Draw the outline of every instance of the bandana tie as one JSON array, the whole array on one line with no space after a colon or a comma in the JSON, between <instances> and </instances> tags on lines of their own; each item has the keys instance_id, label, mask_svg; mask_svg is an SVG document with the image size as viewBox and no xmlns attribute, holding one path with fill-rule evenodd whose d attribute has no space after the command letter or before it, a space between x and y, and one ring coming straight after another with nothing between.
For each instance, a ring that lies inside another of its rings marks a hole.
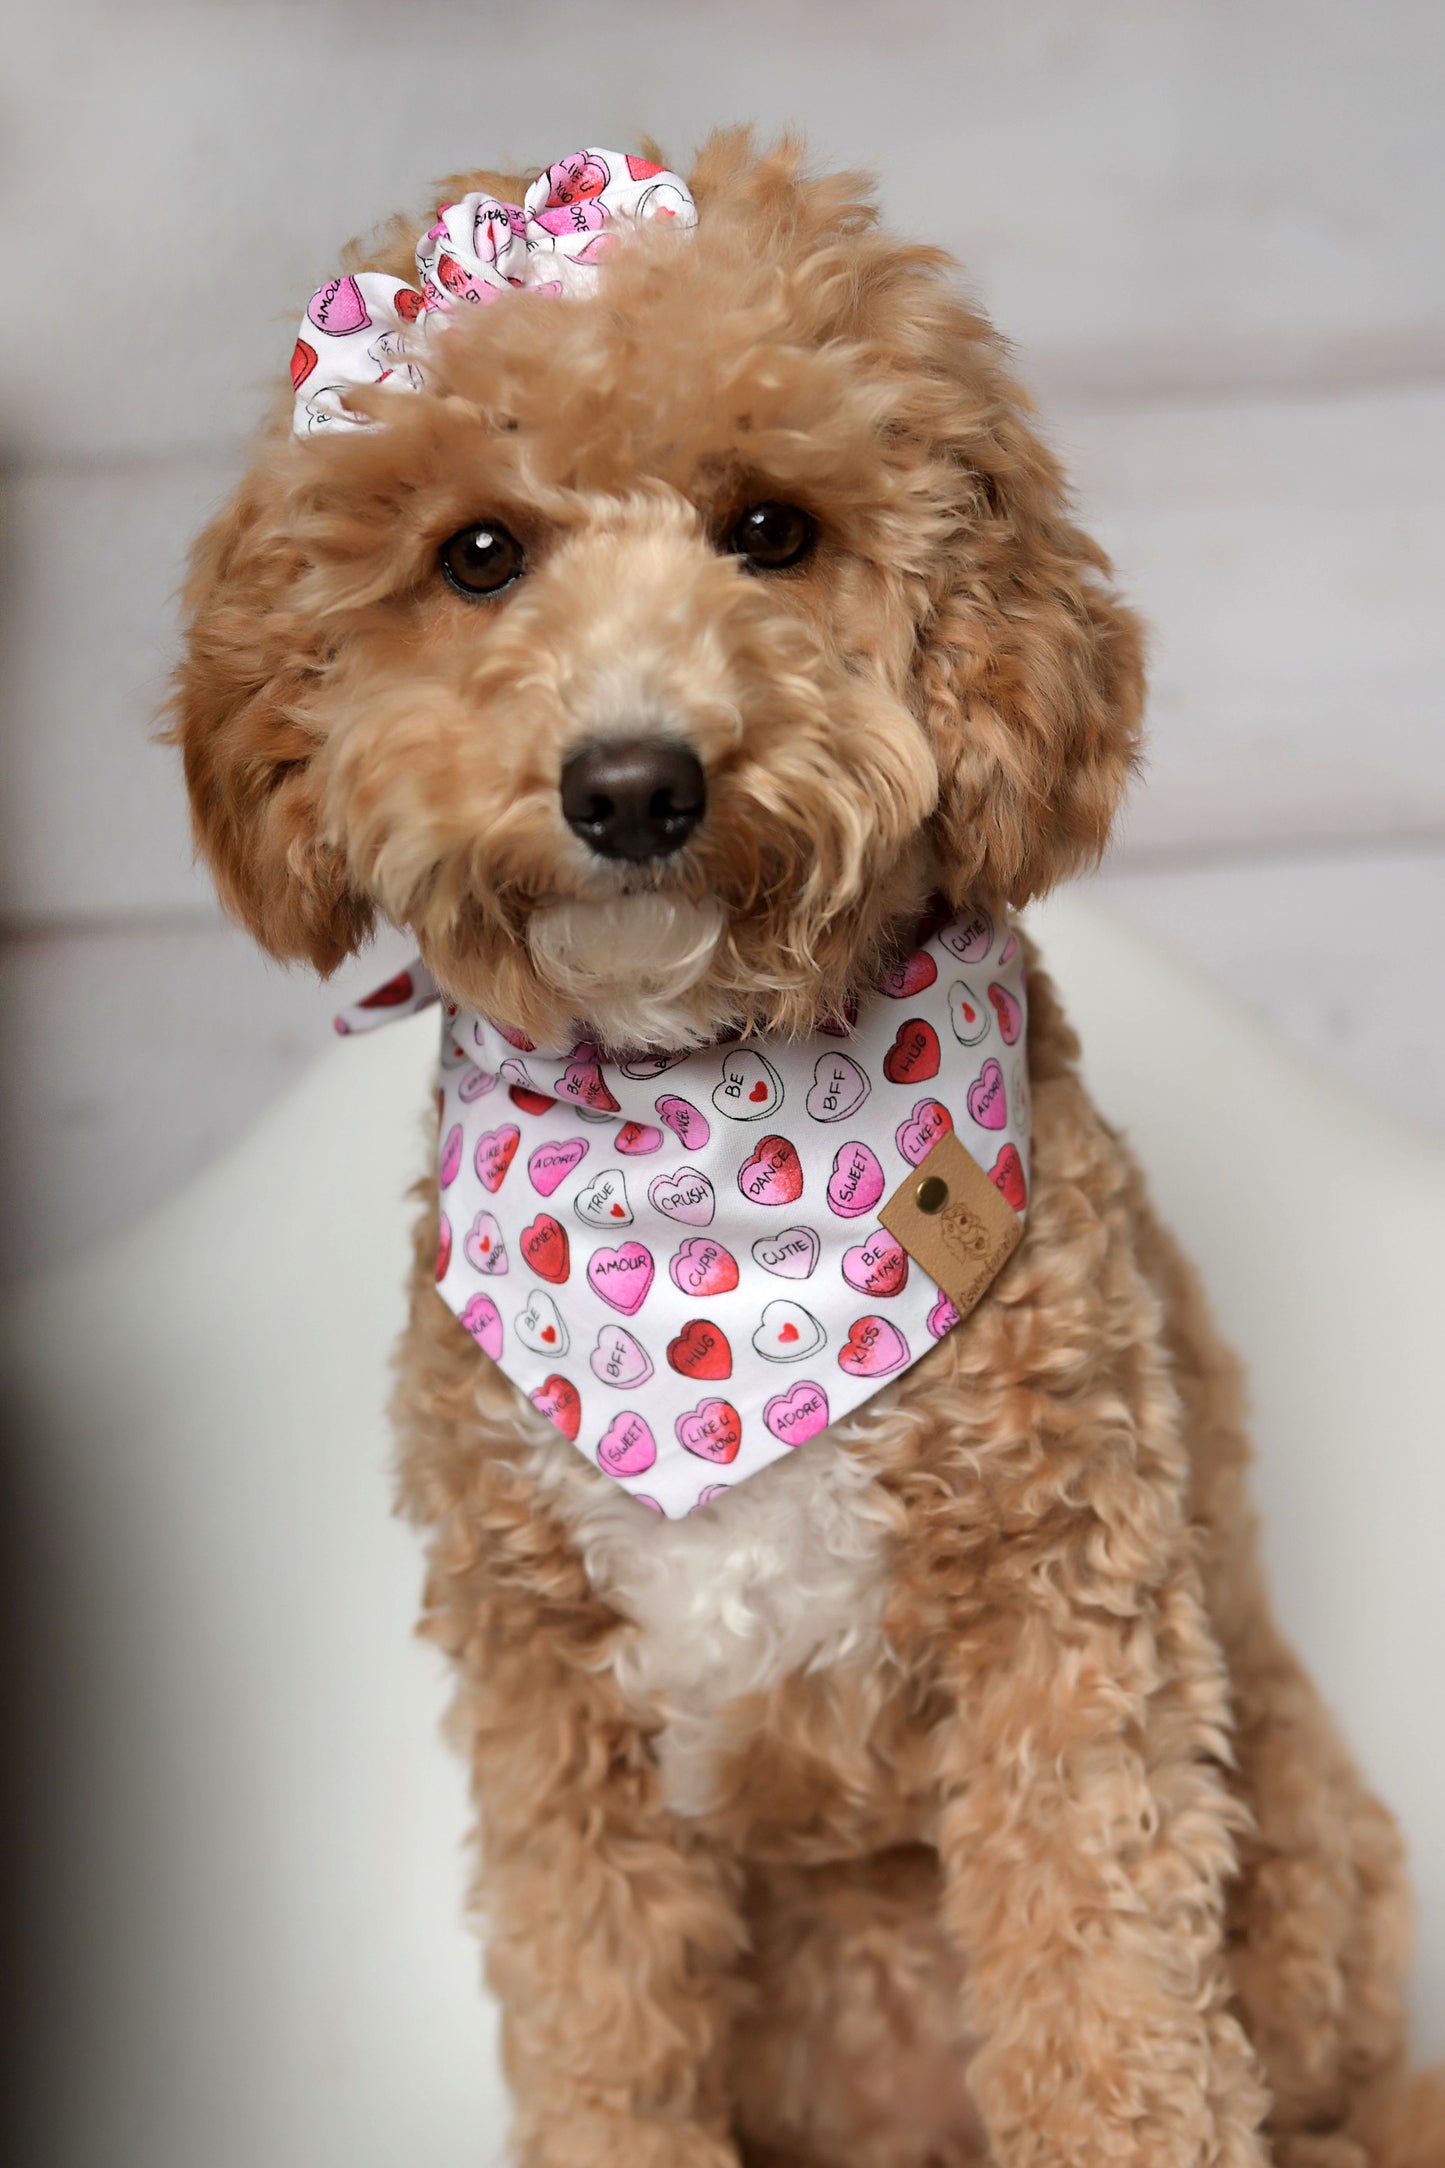
<instances>
[{"instance_id":1,"label":"bandana tie","mask_svg":"<svg viewBox=\"0 0 1445 2168\"><path fill-rule=\"evenodd\" d=\"M1022 1220L1028 1200L1029 1125L1024 964L1016 934L977 910L940 927L879 983L848 1028L793 1042L767 1038L612 1060L584 1039L561 1054L541 1051L471 1009L443 1005L438 1291L479 1346L590 1462L655 1511L680 1518L854 1411L960 1321L957 1309L877 1217L880 1207L950 1133ZM418 963L336 1020L340 1032L363 1031L437 1000L436 982Z\"/></svg>"},{"instance_id":2,"label":"bandana tie","mask_svg":"<svg viewBox=\"0 0 1445 2168\"><path fill-rule=\"evenodd\" d=\"M490 305L515 288L550 294L587 293L595 286L599 267L627 222L664 217L690 229L696 222L696 205L679 175L634 155L590 147L572 154L542 172L517 206L477 191L439 209L435 223L416 245L418 288L376 271L338 276L313 294L300 327L290 367L296 396L293 430L302 436L343 423L366 426L367 418L343 404L348 390L381 382L416 390L424 383L423 355L430 338L458 304Z\"/></svg>"}]
</instances>

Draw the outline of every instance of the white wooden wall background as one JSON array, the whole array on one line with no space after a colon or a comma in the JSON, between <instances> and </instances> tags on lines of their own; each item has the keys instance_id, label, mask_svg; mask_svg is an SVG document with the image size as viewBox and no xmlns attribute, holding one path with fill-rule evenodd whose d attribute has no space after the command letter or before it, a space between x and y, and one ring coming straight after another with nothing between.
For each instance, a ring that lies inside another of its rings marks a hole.
<instances>
[{"instance_id":1,"label":"white wooden wall background","mask_svg":"<svg viewBox=\"0 0 1445 2168\"><path fill-rule=\"evenodd\" d=\"M81 1245L161 1196L224 1144L324 1041L334 994L265 966L220 918L190 858L175 764L146 742L173 639L172 597L187 536L228 488L264 387L285 366L297 307L332 267L338 242L471 161L536 163L580 142L660 135L679 161L714 123L801 124L822 161L875 166L893 222L955 247L1039 389L1092 520L1155 627L1152 761L1102 888L1382 1104L1445 1129L1445 1019L1439 956L1445 901L1445 520L1444 10L1425 0L916 0L717 0L511 7L369 0L54 0L9 20L8 139L0 156L0 245L15 312L0 389L5 470L0 832L0 1127L7 1262L24 1267Z\"/></svg>"}]
</instances>

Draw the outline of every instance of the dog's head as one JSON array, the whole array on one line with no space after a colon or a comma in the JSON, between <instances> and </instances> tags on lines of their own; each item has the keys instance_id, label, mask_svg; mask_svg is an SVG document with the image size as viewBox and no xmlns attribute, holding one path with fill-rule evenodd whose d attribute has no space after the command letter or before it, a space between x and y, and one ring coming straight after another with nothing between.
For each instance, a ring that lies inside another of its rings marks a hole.
<instances>
[{"instance_id":1,"label":"dog's head","mask_svg":"<svg viewBox=\"0 0 1445 2168\"><path fill-rule=\"evenodd\" d=\"M378 911L407 927L447 990L549 1044L579 1018L609 1044L680 1043L742 1026L806 1030L873 974L931 894L1019 904L1099 852L1134 758L1142 693L1139 630L1108 584L1107 560L1071 521L1059 476L988 322L950 289L944 257L885 238L854 178L805 179L793 147L762 156L737 134L713 140L690 177L700 214L694 233L640 227L615 250L590 297L511 294L431 342L424 390L361 397L381 425L296 441L278 424L232 503L199 543L187 597L191 624L173 706L198 836L225 901L271 953L331 969L367 936ZM395 242L374 263L406 273Z\"/></svg>"}]
</instances>

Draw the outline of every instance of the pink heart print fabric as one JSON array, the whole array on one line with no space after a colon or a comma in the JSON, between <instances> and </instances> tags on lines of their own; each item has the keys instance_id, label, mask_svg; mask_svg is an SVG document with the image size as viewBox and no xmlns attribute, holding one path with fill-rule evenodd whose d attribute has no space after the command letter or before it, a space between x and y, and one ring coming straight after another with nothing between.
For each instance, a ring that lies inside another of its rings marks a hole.
<instances>
[{"instance_id":1,"label":"pink heart print fabric","mask_svg":"<svg viewBox=\"0 0 1445 2168\"><path fill-rule=\"evenodd\" d=\"M549 167L528 189L520 206L477 192L439 208L434 224L416 245L417 287L375 271L336 276L311 297L293 349L294 432L304 436L342 424L366 426L366 418L344 404L348 390L383 383L412 390L423 387L426 346L459 305L491 305L508 292L520 289L556 295L591 292L604 259L629 221L663 219L684 230L696 224L694 201L681 177L638 156L594 147L575 152Z\"/></svg>"},{"instance_id":2,"label":"pink heart print fabric","mask_svg":"<svg viewBox=\"0 0 1445 2168\"><path fill-rule=\"evenodd\" d=\"M587 1041L546 1053L474 1011L443 1003L437 1281L442 1297L477 1343L587 1460L653 1510L678 1518L815 1437L909 1367L959 1321L953 1305L880 1223L876 1212L943 1133L951 1130L1022 1218L1028 1207L1030 1118L1025 967L1017 934L979 909L944 923L878 985L847 1030L784 1043L765 1038L612 1060ZM437 999L435 983L419 964L337 1019L339 1031L361 1031Z\"/></svg>"}]
</instances>

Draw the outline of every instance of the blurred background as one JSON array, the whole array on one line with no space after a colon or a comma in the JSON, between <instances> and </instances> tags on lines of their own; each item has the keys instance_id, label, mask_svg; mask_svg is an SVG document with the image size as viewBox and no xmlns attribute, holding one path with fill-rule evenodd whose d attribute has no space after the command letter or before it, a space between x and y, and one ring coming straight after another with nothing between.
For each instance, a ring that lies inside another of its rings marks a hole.
<instances>
[{"instance_id":1,"label":"blurred background","mask_svg":"<svg viewBox=\"0 0 1445 2168\"><path fill-rule=\"evenodd\" d=\"M625 147L652 131L679 165L719 122L803 127L819 162L871 165L898 230L949 244L1021 355L1092 522L1154 628L1151 763L1099 888L1113 906L1189 955L1380 1107L1445 1132L1445 1013L1438 952L1445 907L1445 609L1445 252L1445 13L1434 0L871 0L677 0L517 8L344 0L53 0L9 15L0 176L0 250L25 309L4 370L3 764L0 768L0 1210L11 1271L76 1252L164 1197L227 1144L327 1043L335 1003L386 970L394 944L323 989L268 965L222 919L190 854L176 759L148 742L175 639L174 595L188 538L229 489L264 397L286 367L296 315L348 236L406 203L427 211L431 177L472 163L539 165L588 140Z\"/></svg>"}]
</instances>

